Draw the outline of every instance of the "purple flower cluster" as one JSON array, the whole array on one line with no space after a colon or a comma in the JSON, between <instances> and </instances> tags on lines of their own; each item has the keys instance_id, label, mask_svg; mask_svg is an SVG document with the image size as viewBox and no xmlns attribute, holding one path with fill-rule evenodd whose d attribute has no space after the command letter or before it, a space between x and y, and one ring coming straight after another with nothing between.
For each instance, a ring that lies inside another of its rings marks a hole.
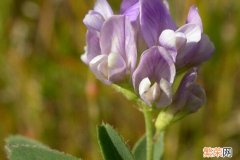
<instances>
[{"instance_id":1,"label":"purple flower cluster","mask_svg":"<svg viewBox=\"0 0 240 160\"><path fill-rule=\"evenodd\" d=\"M202 22L196 7L192 6L189 11L185 24L179 27L174 22L170 14L167 1L163 0L123 0L121 5L120 14L115 15L110 6L106 0L97 0L93 10L90 10L83 20L84 24L87 26L85 54L81 56L82 61L88 65L97 78L106 84L110 84L114 83L119 84L125 80L131 79L132 84L135 91L147 105L151 106L162 107L170 105L173 102L178 109L183 107L188 108L192 112L196 111L205 101L205 93L203 88L196 84L197 68L205 61L209 59L214 50L214 45L209 39L207 35L203 33ZM172 88L176 75L180 71L185 71L188 70L175 94L172 93Z\"/></svg>"}]
</instances>

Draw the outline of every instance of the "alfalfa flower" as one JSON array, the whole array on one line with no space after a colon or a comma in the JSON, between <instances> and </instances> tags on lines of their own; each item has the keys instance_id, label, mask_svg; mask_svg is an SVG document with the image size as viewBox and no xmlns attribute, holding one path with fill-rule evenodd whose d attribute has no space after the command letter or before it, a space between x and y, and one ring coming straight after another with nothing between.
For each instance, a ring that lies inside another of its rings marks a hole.
<instances>
[{"instance_id":1,"label":"alfalfa flower","mask_svg":"<svg viewBox=\"0 0 240 160\"><path fill-rule=\"evenodd\" d=\"M106 0L98 0L95 5L94 10L89 12L84 19L84 22L88 28L87 34L86 36L87 40L87 44L85 50L85 54L81 56L81 59L87 64L98 79L107 84L113 83L117 83L123 81L124 79L128 79L128 77L133 71L136 65L137 53L134 30L128 17L123 15L113 15L112 10Z\"/></svg>"},{"instance_id":2,"label":"alfalfa flower","mask_svg":"<svg viewBox=\"0 0 240 160\"><path fill-rule=\"evenodd\" d=\"M94 10L90 11L85 17L84 22L88 29L87 34L87 42L84 55L81 58L90 68L97 78L106 84L110 84L116 90L124 94L128 99L132 100L138 104L140 109L144 114L146 129L146 160L152 160L157 150L153 149L153 144L158 142L161 138L160 134L168 125L190 113L196 112L205 102L206 98L204 89L196 83L197 72L196 69L200 64L209 59L214 49L213 44L203 32L202 22L196 7L191 7L188 14L186 22L183 26L178 27L171 17L168 4L166 0L123 0L121 6L120 15L114 15L111 8L106 0L97 0ZM176 76L178 76L180 71L185 71L191 70L185 74L175 94L172 88L175 83ZM155 129L153 129L153 109L160 108L158 116L155 122ZM155 138L153 141L153 131L155 131ZM129 82L126 85L120 82ZM129 80L133 80L131 84Z\"/></svg>"},{"instance_id":3,"label":"alfalfa flower","mask_svg":"<svg viewBox=\"0 0 240 160\"><path fill-rule=\"evenodd\" d=\"M136 92L137 92L147 105L151 106L155 105L156 107L160 107L169 105L172 101L172 91L171 86L174 80L176 72L174 62L169 54L165 48L158 46L154 46L156 47L152 47L144 52L141 56L140 61L138 66L134 72L132 78L134 88Z\"/></svg>"},{"instance_id":4,"label":"alfalfa flower","mask_svg":"<svg viewBox=\"0 0 240 160\"><path fill-rule=\"evenodd\" d=\"M89 63L91 69L98 79L99 79L106 83L112 83L112 82L116 83L126 78L130 75L135 67L136 61L137 52L135 44L136 44L134 34L134 32L129 20L124 16L113 16L107 20L104 24L101 30L100 35L100 49L99 55L95 56Z\"/></svg>"}]
</instances>

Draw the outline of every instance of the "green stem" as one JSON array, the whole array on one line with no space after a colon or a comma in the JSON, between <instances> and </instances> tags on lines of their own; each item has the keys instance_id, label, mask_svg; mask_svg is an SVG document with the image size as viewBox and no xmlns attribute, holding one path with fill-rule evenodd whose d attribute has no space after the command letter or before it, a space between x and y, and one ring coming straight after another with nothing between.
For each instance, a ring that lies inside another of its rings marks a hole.
<instances>
[{"instance_id":1,"label":"green stem","mask_svg":"<svg viewBox=\"0 0 240 160\"><path fill-rule=\"evenodd\" d=\"M146 150L147 154L146 156L146 160L152 160L153 158L153 131L152 116L152 111L146 108L143 109L143 110L145 122L146 138Z\"/></svg>"}]
</instances>

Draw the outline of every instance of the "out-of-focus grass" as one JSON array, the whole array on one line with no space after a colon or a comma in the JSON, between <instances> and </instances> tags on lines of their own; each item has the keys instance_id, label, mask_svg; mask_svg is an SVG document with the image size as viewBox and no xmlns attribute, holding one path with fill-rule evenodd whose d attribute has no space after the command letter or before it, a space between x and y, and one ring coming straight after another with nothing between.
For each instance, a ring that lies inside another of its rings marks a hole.
<instances>
[{"instance_id":1,"label":"out-of-focus grass","mask_svg":"<svg viewBox=\"0 0 240 160\"><path fill-rule=\"evenodd\" d=\"M0 136L0 159L5 159L3 147L4 143L3 139L12 134L22 134L39 140L57 149L88 159L99 159L100 155L96 141L95 127L103 121L108 122L116 127L119 132L123 134L130 146L144 133L144 124L142 115L135 109L131 103L108 87L96 80L79 58L85 44L85 35L86 29L82 23L83 17L93 5L93 1L81 0L57 0L53 1L41 0L0 0L0 7ZM173 125L167 130L165 160L178 160L202 159L202 147L207 146L232 146L235 160L240 157L240 86L239 82L240 78L240 1L228 0L188 0L182 1L170 0L171 11L178 24L183 24L190 5L195 3L199 8L204 24L204 30L214 42L216 50L211 60L203 65L198 81L206 88L208 103L198 112ZM110 2L116 11L120 2L111 0Z\"/></svg>"}]
</instances>

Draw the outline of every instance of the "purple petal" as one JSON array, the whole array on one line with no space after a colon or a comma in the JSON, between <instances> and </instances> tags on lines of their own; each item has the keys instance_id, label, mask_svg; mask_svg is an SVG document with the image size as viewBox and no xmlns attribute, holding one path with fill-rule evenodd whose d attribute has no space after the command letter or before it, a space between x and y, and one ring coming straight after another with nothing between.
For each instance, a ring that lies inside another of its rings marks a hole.
<instances>
[{"instance_id":1,"label":"purple petal","mask_svg":"<svg viewBox=\"0 0 240 160\"><path fill-rule=\"evenodd\" d=\"M195 68L186 73L181 82L174 98L175 108L174 107L175 112L177 112L183 109L191 109L191 110L199 108L205 100L204 91L203 93L201 87L196 84L195 83L195 82L197 78L197 72Z\"/></svg>"},{"instance_id":2,"label":"purple petal","mask_svg":"<svg viewBox=\"0 0 240 160\"><path fill-rule=\"evenodd\" d=\"M124 12L123 11L123 15L127 16L131 22L132 22L136 21L139 15L139 8L140 6L138 1L137 3L136 3L130 7Z\"/></svg>"},{"instance_id":3,"label":"purple petal","mask_svg":"<svg viewBox=\"0 0 240 160\"><path fill-rule=\"evenodd\" d=\"M127 10L133 6L140 1L138 0L122 0L121 6L121 10L120 8L122 14L127 11Z\"/></svg>"},{"instance_id":4,"label":"purple petal","mask_svg":"<svg viewBox=\"0 0 240 160\"><path fill-rule=\"evenodd\" d=\"M201 39L200 42L196 43L191 43L186 46L183 50L180 50L177 56L176 65L178 69L186 67L189 67L196 66L208 60L211 56L215 49L213 44L210 40L207 35L203 34Z\"/></svg>"},{"instance_id":5,"label":"purple petal","mask_svg":"<svg viewBox=\"0 0 240 160\"><path fill-rule=\"evenodd\" d=\"M83 21L83 22L87 27L89 29L100 31L101 28L104 21L104 19L98 12L94 11L89 11L89 12L85 17Z\"/></svg>"},{"instance_id":6,"label":"purple petal","mask_svg":"<svg viewBox=\"0 0 240 160\"><path fill-rule=\"evenodd\" d=\"M139 20L138 20L133 23L131 24L133 25L136 37L137 45L137 49L138 53L142 53L149 48L147 45L141 32L141 28Z\"/></svg>"},{"instance_id":7,"label":"purple petal","mask_svg":"<svg viewBox=\"0 0 240 160\"><path fill-rule=\"evenodd\" d=\"M132 78L134 88L137 93L139 89L139 85L142 80L147 77L151 80L150 81L159 83L161 79L165 79L166 80L170 83L174 83L173 82L175 75L175 68L174 63L172 59L168 54L168 53L164 48L155 46L145 51L142 55L140 59L140 62L138 66L134 72Z\"/></svg>"},{"instance_id":8,"label":"purple petal","mask_svg":"<svg viewBox=\"0 0 240 160\"><path fill-rule=\"evenodd\" d=\"M121 11L120 13L128 17L131 22L136 21L139 14L139 9L140 5L139 4L139 0L123 0L121 6Z\"/></svg>"},{"instance_id":9,"label":"purple petal","mask_svg":"<svg viewBox=\"0 0 240 160\"><path fill-rule=\"evenodd\" d=\"M174 107L175 112L182 110L184 110L188 112L195 112L205 103L206 99L205 92L203 88L195 83L197 76L197 74L196 69L192 69L186 74L181 82L179 87L174 98L175 108Z\"/></svg>"},{"instance_id":10,"label":"purple petal","mask_svg":"<svg viewBox=\"0 0 240 160\"><path fill-rule=\"evenodd\" d=\"M201 86L196 84L191 84L193 85L189 86L188 91L189 89L189 96L186 104L185 109L191 113L193 113L197 111L200 107L206 103L206 95L205 91Z\"/></svg>"},{"instance_id":11,"label":"purple petal","mask_svg":"<svg viewBox=\"0 0 240 160\"><path fill-rule=\"evenodd\" d=\"M101 14L104 18L106 20L113 15L113 12L109 4L106 0L97 0L94 7L94 11L95 11Z\"/></svg>"},{"instance_id":12,"label":"purple petal","mask_svg":"<svg viewBox=\"0 0 240 160\"><path fill-rule=\"evenodd\" d=\"M191 56L192 58L193 54L196 54L196 51L198 47L198 43L188 43L187 45L179 50L176 58L176 67L177 69L181 69L187 67L189 67L189 64L191 60Z\"/></svg>"},{"instance_id":13,"label":"purple petal","mask_svg":"<svg viewBox=\"0 0 240 160\"><path fill-rule=\"evenodd\" d=\"M178 106L182 106L182 104L184 104L186 100L186 96L185 93L187 92L185 92L188 86L194 83L195 83L195 82L197 78L197 72L195 68L189 71L189 72L185 74L180 84L176 93L175 98L178 102Z\"/></svg>"},{"instance_id":14,"label":"purple petal","mask_svg":"<svg viewBox=\"0 0 240 160\"><path fill-rule=\"evenodd\" d=\"M203 31L203 27L201 18L198 12L198 8L195 6L191 6L188 14L187 21L186 23L190 23L198 25L200 27L201 31Z\"/></svg>"},{"instance_id":15,"label":"purple petal","mask_svg":"<svg viewBox=\"0 0 240 160\"><path fill-rule=\"evenodd\" d=\"M190 57L192 58L191 61L189 63L193 66L195 66L201 64L203 62L208 60L211 56L215 49L213 44L210 40L207 35L203 34L202 37L201 41L198 44L198 48L197 46L196 53L194 54L192 53L193 56Z\"/></svg>"},{"instance_id":16,"label":"purple petal","mask_svg":"<svg viewBox=\"0 0 240 160\"><path fill-rule=\"evenodd\" d=\"M158 36L159 38L161 32L166 29L170 29L175 30L176 28L176 26L171 17L169 12L164 3L160 0L140 0L140 20L141 30L144 38L149 47L158 44Z\"/></svg>"},{"instance_id":17,"label":"purple petal","mask_svg":"<svg viewBox=\"0 0 240 160\"><path fill-rule=\"evenodd\" d=\"M101 31L100 40L100 45L102 52L102 54L107 54L113 53L121 55L127 66L131 71L135 68L136 62L137 52L135 38L134 31L132 26L129 20L124 16L113 16L107 20L104 24Z\"/></svg>"},{"instance_id":18,"label":"purple petal","mask_svg":"<svg viewBox=\"0 0 240 160\"><path fill-rule=\"evenodd\" d=\"M101 52L99 41L99 33L96 31L92 30L88 30L86 34L86 41L87 41L86 45L85 52L81 57L81 59L82 59L84 63L88 64L93 58L102 53Z\"/></svg>"}]
</instances>

